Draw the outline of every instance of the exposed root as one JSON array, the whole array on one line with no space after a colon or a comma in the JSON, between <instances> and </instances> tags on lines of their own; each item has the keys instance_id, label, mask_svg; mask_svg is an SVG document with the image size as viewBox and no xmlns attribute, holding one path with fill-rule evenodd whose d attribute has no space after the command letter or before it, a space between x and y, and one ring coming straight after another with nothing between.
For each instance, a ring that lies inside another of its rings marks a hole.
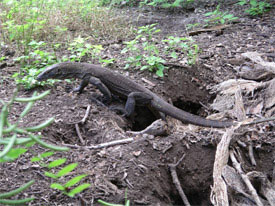
<instances>
[{"instance_id":1,"label":"exposed root","mask_svg":"<svg viewBox=\"0 0 275 206\"><path fill-rule=\"evenodd\" d=\"M232 162L234 167L238 172L248 188L249 191L253 198L257 206L263 206L263 204L260 199L255 189L250 181L248 177L243 171L241 167L241 165L237 160L235 156L233 151L231 149L230 154L230 158Z\"/></svg>"},{"instance_id":2,"label":"exposed root","mask_svg":"<svg viewBox=\"0 0 275 206\"><path fill-rule=\"evenodd\" d=\"M176 167L178 166L185 156L185 153L178 161L176 164L170 164L168 165L170 169L171 174L173 181L173 182L175 185L181 197L182 201L183 201L185 206L191 206L191 205L188 200L180 184L180 182L177 175L176 171Z\"/></svg>"}]
</instances>

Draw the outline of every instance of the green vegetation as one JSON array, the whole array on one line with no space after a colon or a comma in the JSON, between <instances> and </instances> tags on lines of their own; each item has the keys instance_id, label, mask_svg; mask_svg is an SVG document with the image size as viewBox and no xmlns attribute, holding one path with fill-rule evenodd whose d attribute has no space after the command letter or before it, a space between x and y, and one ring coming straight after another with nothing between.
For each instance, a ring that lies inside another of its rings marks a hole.
<instances>
[{"instance_id":1,"label":"green vegetation","mask_svg":"<svg viewBox=\"0 0 275 206\"><path fill-rule=\"evenodd\" d=\"M37 132L50 125L54 121L54 117L49 119L39 125L28 127L19 127L19 122L23 122L24 118L29 112L36 101L41 99L47 95L49 91L43 93L38 95L35 91L32 96L33 97L21 98L16 97L18 91L16 91L9 102L0 101L2 108L0 115L0 145L5 145L0 153L0 163L14 161L29 150L29 148L35 144L38 144L43 147L50 150L32 158L31 161L34 162L40 161L53 155L55 151L68 151L68 148L49 144L41 140L41 136L34 133ZM68 181L64 185L55 182L51 184L51 188L61 190L65 194L71 197L89 187L91 184L84 183L72 189L70 188L78 183L88 175L83 174L75 177ZM17 189L13 190L9 192L0 194L0 203L9 205L20 204L24 204L35 199L33 197L17 200L9 199L25 190L33 184L35 180L31 180L26 184ZM17 120L13 124L9 122L9 113L14 103L25 103L27 104ZM45 175L54 179L60 179L70 173L77 165L77 163L72 163L61 168L57 174L49 172L45 172ZM49 170L60 166L66 162L66 159L62 158L44 164Z\"/></svg>"},{"instance_id":2,"label":"green vegetation","mask_svg":"<svg viewBox=\"0 0 275 206\"><path fill-rule=\"evenodd\" d=\"M175 0L171 1L167 0L144 0L140 2L140 6L146 5L150 6L154 6L154 7L158 6L164 8L173 8L180 7L184 8L188 6L190 4L194 2L194 0Z\"/></svg>"},{"instance_id":3,"label":"green vegetation","mask_svg":"<svg viewBox=\"0 0 275 206\"><path fill-rule=\"evenodd\" d=\"M14 61L20 63L21 66L19 72L15 72L12 77L15 79L17 84L20 84L24 86L24 88L29 89L39 85L49 84L51 85L57 80L49 80L46 82L37 82L35 79L37 76L44 68L57 62L57 58L55 53L51 52L47 52L47 45L44 41L37 42L33 40L28 44L29 50L30 51L27 55L23 55L18 57L14 59Z\"/></svg>"},{"instance_id":4,"label":"green vegetation","mask_svg":"<svg viewBox=\"0 0 275 206\"><path fill-rule=\"evenodd\" d=\"M102 45L93 43L99 42L99 39L116 39L122 36L126 37L132 34L132 30L131 26L126 24L122 18L116 17L110 9L99 7L97 1L81 0L76 2L72 0L61 0L53 1L37 0L33 1L25 0L20 1L10 0L5 0L0 2L0 15L1 35L0 40L1 44L16 47L16 58L13 60L21 65L20 70L12 75L17 84L22 84L27 90L38 85L53 84L56 80L49 80L46 82L38 82L34 79L44 68L55 63L67 61L74 61L78 62L83 60L96 61L104 65L112 64L116 59L110 59L102 58L100 53L103 49ZM4 61L6 57L0 57L0 62ZM66 54L60 54L63 50L67 50Z\"/></svg>"},{"instance_id":5,"label":"green vegetation","mask_svg":"<svg viewBox=\"0 0 275 206\"><path fill-rule=\"evenodd\" d=\"M122 54L129 53L130 53L130 55L126 60L126 64L125 69L130 68L128 67L138 68L141 70L149 69L147 70L151 71L156 71L157 76L163 77L163 71L166 67L162 64L166 61L160 57L159 54L159 50L156 46L156 41L153 40L153 35L159 32L160 32L160 30L155 28L155 24L151 24L153 25L150 25L139 27L138 34L134 40L127 42L125 42L126 46L121 52ZM140 49L138 44L142 44L142 48Z\"/></svg>"},{"instance_id":6,"label":"green vegetation","mask_svg":"<svg viewBox=\"0 0 275 206\"><path fill-rule=\"evenodd\" d=\"M265 13L266 12L268 12L271 8L271 4L266 2L266 1L249 0L248 1L246 0L241 0L237 3L242 6L248 4L249 4L249 8L245 10L245 12L253 16L261 15Z\"/></svg>"},{"instance_id":7,"label":"green vegetation","mask_svg":"<svg viewBox=\"0 0 275 206\"><path fill-rule=\"evenodd\" d=\"M168 39L161 40L169 45L166 46L166 54L175 59L179 58L179 54L177 53L184 54L184 56L187 56L187 62L190 66L191 65L195 64L199 53L199 48L197 44L196 45L194 41L192 38L188 37L179 37L169 36Z\"/></svg>"},{"instance_id":8,"label":"green vegetation","mask_svg":"<svg viewBox=\"0 0 275 206\"><path fill-rule=\"evenodd\" d=\"M236 17L232 14L231 14L226 11L224 12L220 11L220 4L219 4L214 11L208 12L205 14L204 15L210 18L208 18L204 20L205 24L196 23L192 24L188 24L186 27L187 30L191 30L197 27L208 27L220 25L231 23L235 20L239 19Z\"/></svg>"},{"instance_id":9,"label":"green vegetation","mask_svg":"<svg viewBox=\"0 0 275 206\"><path fill-rule=\"evenodd\" d=\"M90 187L90 184L86 183L81 184L76 187L72 189L70 188L72 187L80 182L81 180L87 176L86 174L82 174L74 177L65 183L64 184L56 182L51 183L50 187L54 189L56 189L60 191L64 194L70 197L74 197L76 193L77 194ZM60 169L56 174L51 172L45 171L44 175L56 180L62 181L63 177L67 175L76 168L78 164L76 163L72 163L65 166L60 168ZM42 164L41 162L41 166L43 166L50 170L53 170L60 166L64 164L67 160L66 158L61 158L53 161L47 164L43 162ZM32 158L32 162L35 162L43 160L46 157L53 155L53 153L51 152L46 152L36 157Z\"/></svg>"},{"instance_id":10,"label":"green vegetation","mask_svg":"<svg viewBox=\"0 0 275 206\"><path fill-rule=\"evenodd\" d=\"M166 39L159 41L154 35L161 31L155 28L156 24L152 24L145 26L139 27L137 33L138 35L132 41L124 42L126 46L121 52L123 54L128 54L128 57L126 59L126 64L125 69L132 68L143 70L148 70L156 73L159 77L163 77L163 72L166 67L164 65L166 61L162 56L168 55L175 59L179 58L179 54L184 54L187 58L187 64L195 64L199 51L198 45L190 38L180 37L175 37L171 36ZM159 49L159 45L165 47L165 50L163 51Z\"/></svg>"},{"instance_id":11,"label":"green vegetation","mask_svg":"<svg viewBox=\"0 0 275 206\"><path fill-rule=\"evenodd\" d=\"M238 17L234 17L234 15L232 14L227 13L229 12L224 12L220 11L220 5L218 5L214 11L206 13L205 16L209 17L209 18L205 20L206 24L205 26L210 26L222 24L229 23L233 21L234 20L238 19Z\"/></svg>"},{"instance_id":12,"label":"green vegetation","mask_svg":"<svg viewBox=\"0 0 275 206\"><path fill-rule=\"evenodd\" d=\"M144 0L140 1L130 0L100 0L99 3L100 6L104 6L108 5L113 6L119 6L124 5L131 6L135 6L139 5L141 7L146 6L159 7L168 9L173 8L184 8L193 3L196 0Z\"/></svg>"},{"instance_id":13,"label":"green vegetation","mask_svg":"<svg viewBox=\"0 0 275 206\"><path fill-rule=\"evenodd\" d=\"M102 205L107 206L130 206L130 200L127 199L127 190L126 188L125 195L125 204L124 205L120 204L117 204L109 203L99 199L98 202L99 203Z\"/></svg>"},{"instance_id":14,"label":"green vegetation","mask_svg":"<svg viewBox=\"0 0 275 206\"><path fill-rule=\"evenodd\" d=\"M29 43L34 40L38 42L40 41L53 42L61 41L65 44L77 36L91 36L95 42L98 37L107 39L116 39L122 35L126 37L130 34L131 29L121 18L115 17L110 9L97 6L97 1L83 0L76 1L70 0L59 0L53 1L37 0L33 1L27 0L22 0L18 1L14 0L4 0L0 2L0 19L2 38L1 40L8 44L16 43L17 49L24 54L29 53Z\"/></svg>"}]
</instances>

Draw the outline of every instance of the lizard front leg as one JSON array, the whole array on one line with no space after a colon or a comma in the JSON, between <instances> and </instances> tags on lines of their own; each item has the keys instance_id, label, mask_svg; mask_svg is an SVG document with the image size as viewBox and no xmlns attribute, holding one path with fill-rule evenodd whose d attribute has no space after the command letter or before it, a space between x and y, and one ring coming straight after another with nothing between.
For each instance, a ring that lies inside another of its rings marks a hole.
<instances>
[{"instance_id":1,"label":"lizard front leg","mask_svg":"<svg viewBox=\"0 0 275 206\"><path fill-rule=\"evenodd\" d=\"M96 88L100 90L100 91L104 96L106 98L106 102L109 103L111 102L112 98L111 92L110 91L104 83L102 83L100 79L95 77L90 77L89 79L89 83L94 84L92 85L96 86Z\"/></svg>"},{"instance_id":2,"label":"lizard front leg","mask_svg":"<svg viewBox=\"0 0 275 206\"><path fill-rule=\"evenodd\" d=\"M135 107L136 103L142 105L149 105L151 101L153 98L152 96L146 93L140 92L132 92L128 95L125 107L125 112L128 117L132 115L135 109Z\"/></svg>"},{"instance_id":3,"label":"lizard front leg","mask_svg":"<svg viewBox=\"0 0 275 206\"><path fill-rule=\"evenodd\" d=\"M73 92L76 92L81 93L85 87L89 84L90 77L84 77L81 82L79 86L78 87L73 89Z\"/></svg>"},{"instance_id":4,"label":"lizard front leg","mask_svg":"<svg viewBox=\"0 0 275 206\"><path fill-rule=\"evenodd\" d=\"M104 96L105 97L107 102L109 103L110 102L112 98L111 93L107 87L101 82L101 80L95 77L89 76L85 77L84 77L79 86L72 91L76 92L81 93L86 86L90 83L96 87L96 88L100 90L100 91Z\"/></svg>"}]
</instances>

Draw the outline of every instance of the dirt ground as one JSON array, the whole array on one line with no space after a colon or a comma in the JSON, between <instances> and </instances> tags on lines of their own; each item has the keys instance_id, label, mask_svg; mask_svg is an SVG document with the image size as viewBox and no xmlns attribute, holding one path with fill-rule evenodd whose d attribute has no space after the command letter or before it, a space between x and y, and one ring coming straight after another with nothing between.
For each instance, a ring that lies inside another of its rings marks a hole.
<instances>
[{"instance_id":1,"label":"dirt ground","mask_svg":"<svg viewBox=\"0 0 275 206\"><path fill-rule=\"evenodd\" d=\"M146 108L138 108L134 122L110 109L114 105L124 103L119 101L112 104L109 108L97 102L90 100L91 93L98 96L99 92L90 85L82 94L71 93L72 88L76 86L79 82L71 84L61 81L51 88L51 93L44 99L37 102L25 120L24 125L35 125L51 117L55 116L55 122L41 132L45 140L50 143L59 145L66 144L72 147L69 153L58 153L47 161L53 160L58 157L65 157L71 162L80 163L73 174L88 174L84 181L91 183L91 187L75 198L70 198L50 188L51 179L42 175L46 169L36 163L30 163L30 157L45 150L36 145L32 151L24 155L15 162L1 164L0 177L0 192L8 191L21 185L33 179L37 182L17 198L22 198L32 194L37 199L28 205L98 205L97 200L101 199L108 202L124 204L125 191L132 205L184 205L172 180L168 164L175 163L185 154L184 158L176 169L183 190L192 205L210 205L210 194L213 183L213 166L215 159L216 147L226 129L213 129L187 125L168 117L167 122L167 134L162 136L142 135L134 135L126 132L143 130L156 119ZM237 6L233 5L226 8L238 16L242 16L237 23L233 24L221 31L205 32L193 36L201 49L198 64L189 68L176 64L170 65L164 79L155 78L151 73L121 70L119 61L115 69L150 89L174 105L184 110L204 117L214 113L208 105L214 100L216 93L210 93L210 88L219 83L229 79L239 79L239 73L235 70L246 63L239 59L241 53L249 51L256 51L262 54L265 61L274 62L275 50L274 10L260 17L253 18L244 15ZM274 123L266 122L261 124L248 126L238 138L248 144L246 133L252 131L251 143L254 149L254 154L257 165L253 167L248 156L248 150L237 145L237 139L232 140L231 146L239 147L244 164L243 168L246 172L253 171L260 171L267 175L269 180L274 182ZM127 10L133 16L133 22L138 25L157 23L163 32L162 34L185 35L185 24L203 20L203 13L212 9L208 6L206 10L200 10L180 12L170 12L158 10ZM19 65L11 65L0 69L1 79L0 99L6 101L10 98L15 87L14 82L10 76L18 69ZM84 147L128 138L133 136L136 141L126 144L122 144L100 149L88 149ZM79 124L82 142L77 134L75 123L81 120L84 116L88 105L91 105L91 110L85 124ZM15 119L23 109L25 105L17 103L11 112L11 119ZM260 99L261 95L252 95L245 99L245 105L251 105ZM108 52L115 55L119 55L120 51L116 51L117 46L108 45ZM33 91L20 90L19 96L30 96ZM35 88L39 93L50 88ZM256 117L254 115L247 112L247 116ZM265 116L265 110L259 116Z\"/></svg>"}]
</instances>

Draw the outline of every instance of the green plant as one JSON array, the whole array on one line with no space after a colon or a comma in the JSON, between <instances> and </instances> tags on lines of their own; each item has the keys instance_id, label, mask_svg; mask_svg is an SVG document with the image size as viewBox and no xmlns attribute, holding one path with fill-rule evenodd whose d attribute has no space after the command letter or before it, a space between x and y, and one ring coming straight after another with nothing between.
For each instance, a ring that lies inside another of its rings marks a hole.
<instances>
[{"instance_id":1,"label":"green plant","mask_svg":"<svg viewBox=\"0 0 275 206\"><path fill-rule=\"evenodd\" d=\"M187 24L186 29L187 30L191 30L195 28L200 26L200 23L196 23L192 24Z\"/></svg>"},{"instance_id":2,"label":"green plant","mask_svg":"<svg viewBox=\"0 0 275 206\"><path fill-rule=\"evenodd\" d=\"M170 8L183 7L183 8L194 2L194 0L176 0L172 1L166 0L144 0L140 2L140 6L149 5L147 6L152 6L154 7L159 6L163 8Z\"/></svg>"},{"instance_id":3,"label":"green plant","mask_svg":"<svg viewBox=\"0 0 275 206\"><path fill-rule=\"evenodd\" d=\"M220 5L218 5L214 11L206 13L205 16L209 16L211 17L207 19L204 21L208 24L206 26L221 24L229 23L233 21L234 20L238 19L238 17L234 17L234 15L232 14L228 14L228 12L224 12L220 11Z\"/></svg>"},{"instance_id":4,"label":"green plant","mask_svg":"<svg viewBox=\"0 0 275 206\"><path fill-rule=\"evenodd\" d=\"M162 40L162 42L164 42L168 44L165 48L166 50L166 54L169 54L171 58L177 59L180 51L180 53L182 53L188 57L187 62L187 63L191 65L196 63L197 57L198 57L199 49L198 45L194 43L194 40L189 37L178 37L170 36L166 39Z\"/></svg>"},{"instance_id":5,"label":"green plant","mask_svg":"<svg viewBox=\"0 0 275 206\"><path fill-rule=\"evenodd\" d=\"M122 18L124 17L115 17L114 13L108 8L99 7L97 1L85 0L80 0L76 1L72 0L58 0L54 1L36 0L35 1L25 0L16 1L12 0L0 1L0 6L1 10L0 15L1 34L0 38L7 44L16 44L17 50L27 56L29 52L29 43L33 40L38 41L45 41L50 42L63 41L68 42L75 37L75 33L79 31L86 36L90 36L97 40L98 38L115 39L123 35L127 37L132 34L131 29L131 25Z\"/></svg>"},{"instance_id":6,"label":"green plant","mask_svg":"<svg viewBox=\"0 0 275 206\"><path fill-rule=\"evenodd\" d=\"M0 163L14 161L27 151L29 147L36 143L42 146L42 147L57 151L66 151L69 149L65 147L61 147L49 144L41 140L41 136L33 133L41 130L51 124L54 120L54 118L49 119L39 125L30 127L19 127L19 122L21 122L25 116L29 113L35 101L39 100L46 96L49 92L49 90L39 95L35 91L31 97L27 98L17 98L17 89L13 95L10 101L6 102L0 100L2 107L0 115L0 145L5 145L0 153ZM33 197L18 200L10 199L11 198L25 190L33 184L35 180L32 180L27 183L19 188L6 193L0 194L0 203L3 204L13 205L16 204L25 204L33 200ZM27 104L17 120L12 124L9 120L9 114L12 106L14 102L27 103Z\"/></svg>"},{"instance_id":7,"label":"green plant","mask_svg":"<svg viewBox=\"0 0 275 206\"><path fill-rule=\"evenodd\" d=\"M55 54L53 53L47 52L43 50L47 45L44 41L37 42L33 40L28 45L31 49L31 50L28 55L22 55L15 59L15 61L20 63L21 67L19 72L14 73L12 77L15 79L17 84L20 84L24 86L24 88L29 89L34 87L38 85L50 84L52 85L57 80L49 80L45 82L39 82L35 80L37 76L44 68L57 62L57 58Z\"/></svg>"},{"instance_id":8,"label":"green plant","mask_svg":"<svg viewBox=\"0 0 275 206\"><path fill-rule=\"evenodd\" d=\"M129 6L133 6L137 4L138 3L134 0L99 0L99 6L104 6L108 5L113 6L120 6L121 4Z\"/></svg>"},{"instance_id":9,"label":"green plant","mask_svg":"<svg viewBox=\"0 0 275 206\"><path fill-rule=\"evenodd\" d=\"M101 59L99 55L101 51L103 49L102 45L92 45L88 43L86 43L86 40L89 38L83 38L79 36L78 37L74 39L72 43L69 44L69 46L68 50L72 53L69 57L69 60L75 62L75 61L79 62L81 61L83 57L91 56L94 59ZM66 60L68 59L63 59L63 61Z\"/></svg>"},{"instance_id":10,"label":"green plant","mask_svg":"<svg viewBox=\"0 0 275 206\"><path fill-rule=\"evenodd\" d=\"M126 187L125 196L125 205L117 204L109 203L102 200L98 200L98 204L99 203L106 206L130 206L130 200L127 199L127 189Z\"/></svg>"},{"instance_id":11,"label":"green plant","mask_svg":"<svg viewBox=\"0 0 275 206\"><path fill-rule=\"evenodd\" d=\"M159 56L159 49L157 48L155 40L153 38L154 34L155 34L161 31L160 30L155 28L156 24L150 24L152 25L148 25L140 27L139 26L137 33L138 35L131 41L125 42L126 46L121 52L122 54L129 53L130 55L126 60L126 64L125 69L130 68L128 67L140 68L140 70L144 70L148 69L148 70L153 72L155 71L158 76L163 77L163 72L165 68L164 64L165 60ZM141 47L140 49L140 45L141 43Z\"/></svg>"},{"instance_id":12,"label":"green plant","mask_svg":"<svg viewBox=\"0 0 275 206\"><path fill-rule=\"evenodd\" d=\"M259 1L259 2L256 0L241 0L237 3L242 6L247 4L249 1L249 4L250 8L246 9L245 12L248 13L253 16L260 15L261 15L266 12L270 10L271 6L271 4L266 2L267 1Z\"/></svg>"},{"instance_id":13,"label":"green plant","mask_svg":"<svg viewBox=\"0 0 275 206\"><path fill-rule=\"evenodd\" d=\"M56 189L60 191L64 194L70 197L74 197L77 194L88 188L91 184L85 183L81 184L76 187L72 189L72 187L79 183L81 180L87 176L86 174L82 174L74 177L63 184L56 182L51 183L50 187L54 189ZM78 163L73 163L69 164L66 166L62 167L60 166L66 163L67 159L65 158L61 158L50 162L50 163L47 164L43 162L40 164L50 170L56 169L58 167L61 167L60 170L55 174L51 172L45 171L44 175L56 180L62 181L62 179L77 167ZM46 152L39 155L40 156L33 157L31 161L34 162L42 161L43 159L52 155L53 155L53 152Z\"/></svg>"}]
</instances>

